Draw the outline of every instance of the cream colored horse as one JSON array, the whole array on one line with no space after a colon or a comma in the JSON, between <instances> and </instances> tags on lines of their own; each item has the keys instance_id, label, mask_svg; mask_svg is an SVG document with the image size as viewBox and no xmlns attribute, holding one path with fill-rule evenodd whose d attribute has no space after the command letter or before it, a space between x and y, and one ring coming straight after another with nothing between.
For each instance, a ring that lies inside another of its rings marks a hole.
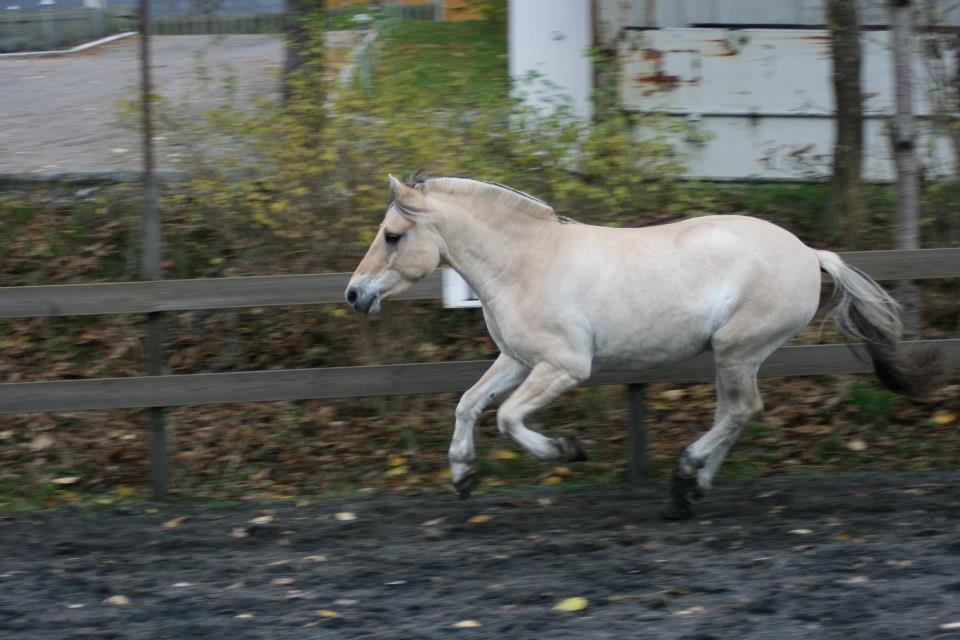
<instances>
[{"instance_id":1,"label":"cream colored horse","mask_svg":"<svg viewBox=\"0 0 960 640\"><path fill-rule=\"evenodd\" d=\"M830 252L811 249L786 230L757 219L740 216L706 216L660 226L618 229L579 224L558 216L551 207L533 197L501 185L460 178L434 178L406 184L389 177L394 197L376 237L348 285L346 300L359 312L376 313L384 299L400 292L438 267L442 259L461 274L480 298L487 326L502 354L459 402L449 455L454 485L464 497L475 488L473 427L480 413L497 396L516 389L497 411L497 427L533 456L548 461L574 461L586 458L575 438L549 438L526 427L524 419L600 369L625 370L653 367L682 360L711 349L715 353L717 401L713 427L683 451L673 477L670 517L689 517L693 499L704 493L745 424L763 409L757 386L757 369L771 353L810 322L819 305L821 269L831 276L842 297L836 312L844 333L866 342L881 380L896 391L912 393L919 378L895 350L900 333L899 306L874 282Z\"/></svg>"}]
</instances>

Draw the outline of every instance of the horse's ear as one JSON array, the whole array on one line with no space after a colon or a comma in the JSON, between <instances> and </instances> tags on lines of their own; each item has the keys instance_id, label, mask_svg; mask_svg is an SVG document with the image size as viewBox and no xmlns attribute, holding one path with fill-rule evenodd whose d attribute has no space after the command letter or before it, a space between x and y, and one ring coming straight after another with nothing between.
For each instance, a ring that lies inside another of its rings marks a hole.
<instances>
[{"instance_id":1,"label":"horse's ear","mask_svg":"<svg viewBox=\"0 0 960 640\"><path fill-rule=\"evenodd\" d=\"M417 214L422 212L423 206L423 193L419 190L406 185L391 174L389 177L389 183L393 193L397 210L405 217L412 220Z\"/></svg>"},{"instance_id":2,"label":"horse's ear","mask_svg":"<svg viewBox=\"0 0 960 640\"><path fill-rule=\"evenodd\" d=\"M390 186L395 198L400 199L404 197L406 191L412 189L404 184L393 175L390 173L388 177Z\"/></svg>"}]
</instances>

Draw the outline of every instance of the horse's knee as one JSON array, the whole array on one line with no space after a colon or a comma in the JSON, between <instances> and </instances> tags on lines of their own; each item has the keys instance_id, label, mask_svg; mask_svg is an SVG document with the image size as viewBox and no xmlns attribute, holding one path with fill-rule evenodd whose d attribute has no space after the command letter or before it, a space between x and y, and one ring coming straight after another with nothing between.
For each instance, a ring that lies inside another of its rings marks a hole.
<instances>
[{"instance_id":1,"label":"horse's knee","mask_svg":"<svg viewBox=\"0 0 960 640\"><path fill-rule=\"evenodd\" d=\"M458 404L455 411L455 418L457 422L465 423L473 421L476 417L476 413L473 409L472 405L467 404L463 399Z\"/></svg>"},{"instance_id":2,"label":"horse's knee","mask_svg":"<svg viewBox=\"0 0 960 640\"><path fill-rule=\"evenodd\" d=\"M742 398L740 402L735 405L731 412L734 422L739 425L742 425L757 418L762 414L764 407L761 397L757 394Z\"/></svg>"},{"instance_id":3,"label":"horse's knee","mask_svg":"<svg viewBox=\"0 0 960 640\"><path fill-rule=\"evenodd\" d=\"M499 431L502 435L509 436L514 430L516 425L520 423L520 418L508 408L503 406L497 411L497 426Z\"/></svg>"}]
</instances>

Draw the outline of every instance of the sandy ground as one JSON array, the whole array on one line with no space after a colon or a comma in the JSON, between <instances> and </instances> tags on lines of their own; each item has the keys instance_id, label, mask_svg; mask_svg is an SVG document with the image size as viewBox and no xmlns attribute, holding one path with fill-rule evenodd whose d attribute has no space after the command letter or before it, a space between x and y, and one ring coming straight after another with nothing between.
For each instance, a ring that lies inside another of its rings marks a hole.
<instances>
[{"instance_id":1,"label":"sandy ground","mask_svg":"<svg viewBox=\"0 0 960 640\"><path fill-rule=\"evenodd\" d=\"M0 518L0 636L6 640L47 640L67 638L210 639L376 638L711 639L857 639L960 638L960 576L960 471L935 473L776 479L726 483L702 504L696 520L664 523L655 515L665 496L664 486L630 492L627 487L485 495L463 502L450 495L383 496L298 506L245 504L239 507L159 506L138 505L56 510ZM588 599L590 605L580 613L553 612L554 603L574 595ZM481 626L463 629L452 626L467 619Z\"/></svg>"},{"instance_id":2,"label":"sandy ground","mask_svg":"<svg viewBox=\"0 0 960 640\"><path fill-rule=\"evenodd\" d=\"M138 133L120 127L117 115L117 100L138 97L139 87L138 41L134 37L87 53L53 58L0 59L0 173L69 172L140 170ZM187 97L196 106L212 105L227 99L219 79L232 74L236 83L235 100L243 104L253 96L277 96L278 76L283 54L282 39L269 35L231 35L227 36L166 36L152 38L154 84L162 95L176 104ZM176 170L176 150L165 146L161 139L157 160L160 170ZM328 47L351 46L353 34L341 31L328 36ZM198 63L205 67L211 78L205 90L196 78Z\"/></svg>"}]
</instances>

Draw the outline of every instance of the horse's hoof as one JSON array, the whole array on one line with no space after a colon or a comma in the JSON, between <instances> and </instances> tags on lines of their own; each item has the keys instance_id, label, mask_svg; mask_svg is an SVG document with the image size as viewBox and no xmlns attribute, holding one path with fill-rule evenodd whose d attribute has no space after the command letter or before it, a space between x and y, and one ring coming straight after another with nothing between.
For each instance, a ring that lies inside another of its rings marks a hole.
<instances>
[{"instance_id":1,"label":"horse's hoof","mask_svg":"<svg viewBox=\"0 0 960 640\"><path fill-rule=\"evenodd\" d=\"M688 501L684 503L671 502L667 507L660 511L660 514L663 519L673 521L678 521L690 519L693 515L693 511L692 504Z\"/></svg>"},{"instance_id":2,"label":"horse's hoof","mask_svg":"<svg viewBox=\"0 0 960 640\"><path fill-rule=\"evenodd\" d=\"M480 481L479 477L475 471L471 471L454 484L454 487L458 493L461 499L466 499L470 497L472 493L477 487Z\"/></svg>"},{"instance_id":3,"label":"horse's hoof","mask_svg":"<svg viewBox=\"0 0 960 640\"><path fill-rule=\"evenodd\" d=\"M697 478L682 477L675 472L672 477L671 484L671 502L667 508L661 512L662 517L669 520L685 520L691 518L693 514L693 500L702 497L703 493L697 482Z\"/></svg>"},{"instance_id":4,"label":"horse's hoof","mask_svg":"<svg viewBox=\"0 0 960 640\"><path fill-rule=\"evenodd\" d=\"M562 454L567 462L577 462L586 461L588 457L586 452L579 440L574 437L564 437L559 440L559 444Z\"/></svg>"},{"instance_id":5,"label":"horse's hoof","mask_svg":"<svg viewBox=\"0 0 960 640\"><path fill-rule=\"evenodd\" d=\"M696 478L687 478L679 476L675 472L671 481L671 494L674 501L695 499L703 497L703 491L700 487Z\"/></svg>"}]
</instances>

